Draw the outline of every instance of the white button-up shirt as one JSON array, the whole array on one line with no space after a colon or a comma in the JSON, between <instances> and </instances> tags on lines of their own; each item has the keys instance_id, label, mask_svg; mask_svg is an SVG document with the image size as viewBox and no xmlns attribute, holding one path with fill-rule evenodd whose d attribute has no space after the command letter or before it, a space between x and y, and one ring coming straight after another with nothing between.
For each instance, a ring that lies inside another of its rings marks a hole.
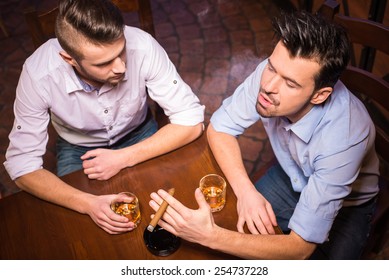
<instances>
[{"instance_id":1,"label":"white button-up shirt","mask_svg":"<svg viewBox=\"0 0 389 280\"><path fill-rule=\"evenodd\" d=\"M45 153L48 139L47 128L51 117L52 122L58 134L64 139L72 144L93 147L111 145L137 127L145 118L147 111L147 94L163 108L171 123L189 126L195 125L204 121L204 107L188 85L181 78L164 50L153 37L137 28L126 27L124 33L126 40L126 48L127 62L124 80L115 86L104 84L99 90L93 89L85 89L71 66L60 57L59 53L62 49L56 39L52 39L44 44L25 61L16 92L16 97L14 106L15 120L10 136L10 144L6 154L5 166L12 179L36 170L42 167L43 162L42 157Z\"/></svg>"}]
</instances>

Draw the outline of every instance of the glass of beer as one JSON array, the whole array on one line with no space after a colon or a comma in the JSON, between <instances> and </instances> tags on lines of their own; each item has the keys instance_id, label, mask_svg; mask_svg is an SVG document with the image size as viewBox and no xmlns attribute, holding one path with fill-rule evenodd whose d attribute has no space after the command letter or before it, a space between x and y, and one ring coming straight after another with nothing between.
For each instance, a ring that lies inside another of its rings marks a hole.
<instances>
[{"instance_id":1,"label":"glass of beer","mask_svg":"<svg viewBox=\"0 0 389 280\"><path fill-rule=\"evenodd\" d=\"M226 198L226 182L223 177L216 174L208 174L201 179L199 184L199 188L200 188L207 202L210 206L212 212L217 212L223 209L225 204Z\"/></svg>"},{"instance_id":2,"label":"glass of beer","mask_svg":"<svg viewBox=\"0 0 389 280\"><path fill-rule=\"evenodd\" d=\"M135 194L134 194L130 192L122 192L118 194L122 196L119 197L115 199L115 200L111 202L111 208L116 214L121 215L126 217L137 226L140 222L141 220L141 216L139 204L139 201Z\"/></svg>"}]
</instances>

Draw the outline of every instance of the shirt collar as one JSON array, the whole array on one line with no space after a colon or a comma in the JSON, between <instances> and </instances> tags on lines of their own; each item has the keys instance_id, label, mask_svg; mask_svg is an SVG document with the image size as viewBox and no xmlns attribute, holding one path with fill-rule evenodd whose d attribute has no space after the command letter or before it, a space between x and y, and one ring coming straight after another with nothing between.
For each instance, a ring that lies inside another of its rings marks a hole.
<instances>
[{"instance_id":1,"label":"shirt collar","mask_svg":"<svg viewBox=\"0 0 389 280\"><path fill-rule=\"evenodd\" d=\"M75 71L75 73L81 85L85 92L92 92L96 90L98 94L99 91L101 89L97 87L95 87L87 83L79 77Z\"/></svg>"},{"instance_id":2,"label":"shirt collar","mask_svg":"<svg viewBox=\"0 0 389 280\"><path fill-rule=\"evenodd\" d=\"M92 86L83 81L69 64L68 65L67 63L65 71L70 75L65 75L66 83L66 90L68 94L72 93L76 91L83 90L86 92L92 92L93 90L97 90L97 94L102 94L103 92L108 90L112 88L112 86L107 84L104 84L100 89ZM126 69L124 78L121 82L128 80L128 69Z\"/></svg>"},{"instance_id":3,"label":"shirt collar","mask_svg":"<svg viewBox=\"0 0 389 280\"><path fill-rule=\"evenodd\" d=\"M303 141L308 144L315 130L322 119L326 111L327 105L330 101L330 96L324 105L316 105L312 107L312 108L305 116L295 123L290 123L285 120L284 121L285 124L284 127L287 131L290 130Z\"/></svg>"}]
</instances>

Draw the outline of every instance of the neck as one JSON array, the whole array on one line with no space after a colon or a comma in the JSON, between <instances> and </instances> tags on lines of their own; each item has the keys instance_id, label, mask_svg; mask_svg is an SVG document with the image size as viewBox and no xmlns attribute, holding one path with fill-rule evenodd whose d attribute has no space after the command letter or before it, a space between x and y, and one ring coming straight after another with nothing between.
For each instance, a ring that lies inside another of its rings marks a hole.
<instances>
[{"instance_id":1,"label":"neck","mask_svg":"<svg viewBox=\"0 0 389 280\"><path fill-rule=\"evenodd\" d=\"M103 85L104 83L93 80L84 75L78 71L77 70L74 66L73 68L76 74L79 78L80 79L85 83L93 87L98 88L100 89Z\"/></svg>"}]
</instances>

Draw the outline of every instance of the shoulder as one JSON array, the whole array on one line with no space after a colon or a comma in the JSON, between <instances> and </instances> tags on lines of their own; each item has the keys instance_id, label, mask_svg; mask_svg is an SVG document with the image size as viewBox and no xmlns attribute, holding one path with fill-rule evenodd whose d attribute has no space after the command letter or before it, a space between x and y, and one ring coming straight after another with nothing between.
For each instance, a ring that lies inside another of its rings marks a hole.
<instances>
[{"instance_id":1,"label":"shoulder","mask_svg":"<svg viewBox=\"0 0 389 280\"><path fill-rule=\"evenodd\" d=\"M125 26L124 33L125 39L126 37L126 42L127 48L134 49L144 48L152 44L153 41L155 41L153 37L148 33L139 28L129 26Z\"/></svg>"},{"instance_id":2,"label":"shoulder","mask_svg":"<svg viewBox=\"0 0 389 280\"><path fill-rule=\"evenodd\" d=\"M29 75L39 79L47 75L51 75L54 72L66 66L66 62L62 59L59 53L62 49L59 44L57 39L50 39L38 48L31 56L27 58L24 64L25 69L29 72Z\"/></svg>"},{"instance_id":3,"label":"shoulder","mask_svg":"<svg viewBox=\"0 0 389 280\"><path fill-rule=\"evenodd\" d=\"M326 137L328 143L330 147L339 146L340 148L342 143L346 147L359 143L370 137L373 137L371 133L373 124L369 114L362 102L345 87L344 84L339 81L335 86L329 103L325 105L327 108L325 115L324 115L320 125L324 128L322 132L327 135L332 137Z\"/></svg>"}]
</instances>

